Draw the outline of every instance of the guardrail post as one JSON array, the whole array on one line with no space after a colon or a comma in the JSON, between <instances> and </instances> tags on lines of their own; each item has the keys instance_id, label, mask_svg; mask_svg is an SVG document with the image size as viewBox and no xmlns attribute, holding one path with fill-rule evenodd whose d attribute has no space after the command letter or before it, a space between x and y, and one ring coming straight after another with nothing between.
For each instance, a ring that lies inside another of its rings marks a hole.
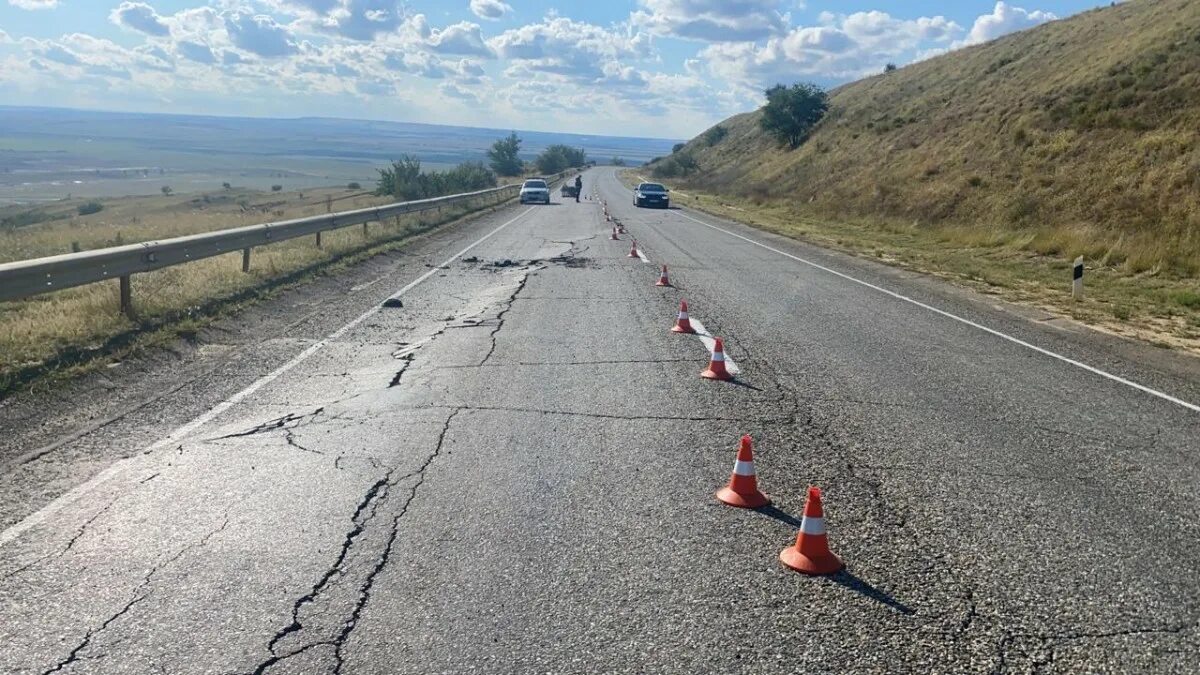
<instances>
[{"instance_id":1,"label":"guardrail post","mask_svg":"<svg viewBox=\"0 0 1200 675\"><path fill-rule=\"evenodd\" d=\"M242 252L242 271L247 274L250 270L250 264L251 248L244 248Z\"/></svg>"},{"instance_id":2,"label":"guardrail post","mask_svg":"<svg viewBox=\"0 0 1200 675\"><path fill-rule=\"evenodd\" d=\"M316 246L318 249L322 248L322 232L318 231L316 234Z\"/></svg>"},{"instance_id":3,"label":"guardrail post","mask_svg":"<svg viewBox=\"0 0 1200 675\"><path fill-rule=\"evenodd\" d=\"M369 236L368 226L368 222L364 222L362 225L363 234L364 238Z\"/></svg>"},{"instance_id":4,"label":"guardrail post","mask_svg":"<svg viewBox=\"0 0 1200 675\"><path fill-rule=\"evenodd\" d=\"M120 309L121 313L131 320L135 318L131 296L131 276L127 275L119 277L120 291Z\"/></svg>"}]
</instances>

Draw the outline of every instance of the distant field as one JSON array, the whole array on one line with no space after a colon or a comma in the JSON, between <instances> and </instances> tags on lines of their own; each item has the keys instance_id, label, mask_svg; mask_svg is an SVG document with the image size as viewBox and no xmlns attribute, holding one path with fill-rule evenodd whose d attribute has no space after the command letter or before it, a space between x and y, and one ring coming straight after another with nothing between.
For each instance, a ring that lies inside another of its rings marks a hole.
<instances>
[{"instance_id":1,"label":"distant field","mask_svg":"<svg viewBox=\"0 0 1200 675\"><path fill-rule=\"evenodd\" d=\"M220 189L225 182L239 188L266 190L277 184L287 191L342 185L352 182L373 183L379 168L404 154L417 155L428 168L444 168L466 161L482 161L490 144L510 131L387 122L309 118L291 120L112 113L0 106L0 205L19 203L34 204L72 198L159 194L165 184L178 194ZM618 156L635 165L671 151L673 140L624 138L518 131L524 140L523 155L530 160L549 144L562 143L587 149L589 156L604 163Z\"/></svg>"}]
</instances>

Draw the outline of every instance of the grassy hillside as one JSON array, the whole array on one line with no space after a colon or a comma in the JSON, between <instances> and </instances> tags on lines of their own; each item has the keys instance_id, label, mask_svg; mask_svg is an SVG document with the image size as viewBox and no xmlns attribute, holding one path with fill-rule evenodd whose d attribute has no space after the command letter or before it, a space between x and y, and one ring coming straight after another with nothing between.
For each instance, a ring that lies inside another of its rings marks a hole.
<instances>
[{"instance_id":1,"label":"grassy hillside","mask_svg":"<svg viewBox=\"0 0 1200 675\"><path fill-rule=\"evenodd\" d=\"M757 113L742 114L721 124L729 133L713 146L701 136L684 149L698 161L699 170L682 182L691 188L765 208L787 208L804 215L855 220L869 219L967 245L1062 257L1084 254L1095 264L1128 275L1149 274L1183 278L1200 273L1200 3L1193 0L1135 0L1087 13L840 87L831 94L831 112L801 148L785 151L759 131Z\"/></svg>"}]
</instances>

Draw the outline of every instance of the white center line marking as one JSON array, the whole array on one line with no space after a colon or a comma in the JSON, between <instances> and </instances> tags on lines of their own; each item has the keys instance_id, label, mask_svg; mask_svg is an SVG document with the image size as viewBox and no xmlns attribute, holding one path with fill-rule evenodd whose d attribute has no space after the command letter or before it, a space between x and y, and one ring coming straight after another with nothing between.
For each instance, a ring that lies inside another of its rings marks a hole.
<instances>
[{"instance_id":1,"label":"white center line marking","mask_svg":"<svg viewBox=\"0 0 1200 675\"><path fill-rule=\"evenodd\" d=\"M1121 384L1135 389L1195 412L1200 412L1200 405L1193 404L1173 396L1054 352L965 318L871 283L856 278L844 273L775 248L717 226L705 222L680 211L674 211L677 215L709 228L820 270L895 298L982 331L994 336Z\"/></svg>"},{"instance_id":2,"label":"white center line marking","mask_svg":"<svg viewBox=\"0 0 1200 675\"><path fill-rule=\"evenodd\" d=\"M209 422L260 389L288 372L380 311L383 305L377 303L369 310L326 337L313 344L282 365L226 399L208 411L176 429L138 454L115 463L86 482L65 493L38 511L0 533L0 547L9 543L26 531L40 524L67 506L111 479L125 469L127 465L143 456L179 442L198 428ZM482 237L400 289L392 297L403 295L440 272L448 265L537 208L530 207Z\"/></svg>"}]
</instances>

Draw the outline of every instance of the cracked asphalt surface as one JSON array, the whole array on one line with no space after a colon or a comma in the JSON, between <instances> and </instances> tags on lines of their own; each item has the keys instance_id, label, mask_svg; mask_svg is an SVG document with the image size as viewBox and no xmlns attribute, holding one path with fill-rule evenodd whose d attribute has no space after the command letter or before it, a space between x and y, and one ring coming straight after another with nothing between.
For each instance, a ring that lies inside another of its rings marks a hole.
<instances>
[{"instance_id":1,"label":"cracked asphalt surface","mask_svg":"<svg viewBox=\"0 0 1200 675\"><path fill-rule=\"evenodd\" d=\"M1197 672L1200 664L1200 414L688 220L702 220L1188 401L1200 401L1198 360L1091 333L931 281L690 212L636 210L609 168L586 174L585 193L600 192L630 234L614 243L597 202L504 208L285 294L205 331L195 342L90 377L69 391L23 397L0 405L0 673L849 672ZM834 578L806 578L782 568L776 555L795 538L806 487L822 486L832 546L849 567ZM753 434L760 482L775 504L756 513L725 508L712 495L729 477L738 437ZM699 379L707 355L699 340L668 331L682 296L743 369L735 384ZM403 296L403 307L372 310L402 286L433 272ZM631 236L654 265L626 257ZM653 287L664 262L676 288ZM442 268L444 260L490 233L488 238Z\"/></svg>"}]
</instances>

